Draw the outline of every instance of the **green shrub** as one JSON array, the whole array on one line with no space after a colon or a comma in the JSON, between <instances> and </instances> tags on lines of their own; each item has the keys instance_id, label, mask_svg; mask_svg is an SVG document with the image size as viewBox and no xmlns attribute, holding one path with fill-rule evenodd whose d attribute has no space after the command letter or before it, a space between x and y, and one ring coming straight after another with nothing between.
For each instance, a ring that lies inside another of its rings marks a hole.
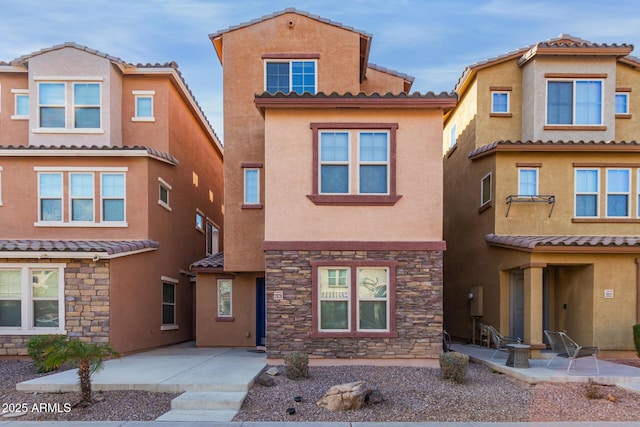
<instances>
[{"instance_id":1,"label":"green shrub","mask_svg":"<svg viewBox=\"0 0 640 427\"><path fill-rule=\"evenodd\" d=\"M52 348L61 346L67 341L64 335L38 335L31 338L27 343L27 352L32 359L39 373L51 372L57 368L47 367L44 362L45 358L45 353Z\"/></svg>"},{"instance_id":2,"label":"green shrub","mask_svg":"<svg viewBox=\"0 0 640 427\"><path fill-rule=\"evenodd\" d=\"M286 354L284 358L286 373L287 378L295 380L302 378L309 378L309 372L308 367L309 361L307 353L295 352Z\"/></svg>"},{"instance_id":3,"label":"green shrub","mask_svg":"<svg viewBox=\"0 0 640 427\"><path fill-rule=\"evenodd\" d=\"M637 324L633 326L633 335L635 347L638 356L640 357L640 324Z\"/></svg>"},{"instance_id":4,"label":"green shrub","mask_svg":"<svg viewBox=\"0 0 640 427\"><path fill-rule=\"evenodd\" d=\"M440 366L442 378L446 380L450 380L459 383L463 383L466 377L469 360L469 356L465 354L457 352L449 352L445 353L441 353L439 357Z\"/></svg>"}]
</instances>

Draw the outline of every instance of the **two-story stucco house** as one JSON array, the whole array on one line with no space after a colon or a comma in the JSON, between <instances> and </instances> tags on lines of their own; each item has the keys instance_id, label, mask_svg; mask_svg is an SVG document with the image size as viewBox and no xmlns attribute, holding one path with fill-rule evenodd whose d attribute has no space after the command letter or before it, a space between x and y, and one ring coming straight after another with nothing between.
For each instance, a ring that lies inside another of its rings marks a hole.
<instances>
[{"instance_id":1,"label":"two-story stucco house","mask_svg":"<svg viewBox=\"0 0 640 427\"><path fill-rule=\"evenodd\" d=\"M217 251L223 218L223 149L174 63L135 65L77 44L65 43L0 64L0 355L25 354L27 339L38 334L61 334L91 342L108 343L122 353L194 339L194 288L188 268L192 262Z\"/></svg>"},{"instance_id":2,"label":"two-story stucco house","mask_svg":"<svg viewBox=\"0 0 640 427\"><path fill-rule=\"evenodd\" d=\"M505 334L521 337L535 349L543 348L543 330L563 330L582 345L596 345L606 351L633 349L632 324L640 322L640 195L640 143L636 141L640 124L636 115L640 107L640 60L630 56L632 45L598 44L565 35L468 66L456 86L461 101L446 117L444 132L445 239L449 248L445 256L445 326L454 336L479 338L480 330L472 331L473 324L492 324Z\"/></svg>"},{"instance_id":3,"label":"two-story stucco house","mask_svg":"<svg viewBox=\"0 0 640 427\"><path fill-rule=\"evenodd\" d=\"M223 68L225 143L225 256L215 256L196 264L198 295L218 300L218 312L203 315L202 300L198 299L197 345L265 345L269 359L278 359L293 351L307 352L311 357L413 359L436 358L441 350L442 314L442 260L445 244L442 238L442 115L457 103L455 94L408 94L413 78L368 62L372 35L295 9L289 9L209 35Z\"/></svg>"}]
</instances>

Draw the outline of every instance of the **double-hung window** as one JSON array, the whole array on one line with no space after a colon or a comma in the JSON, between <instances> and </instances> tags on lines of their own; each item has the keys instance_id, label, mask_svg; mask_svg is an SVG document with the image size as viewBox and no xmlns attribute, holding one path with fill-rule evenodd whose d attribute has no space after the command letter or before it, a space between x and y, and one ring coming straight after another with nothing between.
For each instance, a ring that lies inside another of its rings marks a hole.
<instances>
[{"instance_id":1,"label":"double-hung window","mask_svg":"<svg viewBox=\"0 0 640 427\"><path fill-rule=\"evenodd\" d=\"M394 268L396 264L392 262L376 264L372 262L346 262L343 266L339 261L334 265L328 261L312 262L314 278L313 290L314 298L314 333L326 336L385 336L394 332L395 323L392 319L395 309L392 296L395 290Z\"/></svg>"},{"instance_id":2,"label":"double-hung window","mask_svg":"<svg viewBox=\"0 0 640 427\"><path fill-rule=\"evenodd\" d=\"M101 173L101 196L102 218L102 222L120 222L125 221L125 175L122 173Z\"/></svg>"},{"instance_id":3,"label":"double-hung window","mask_svg":"<svg viewBox=\"0 0 640 427\"><path fill-rule=\"evenodd\" d=\"M260 170L257 168L244 168L244 205L260 205Z\"/></svg>"},{"instance_id":4,"label":"double-hung window","mask_svg":"<svg viewBox=\"0 0 640 427\"><path fill-rule=\"evenodd\" d=\"M217 316L218 318L231 319L233 315L232 312L232 281L229 279L222 279L217 281L218 288L217 299L218 307Z\"/></svg>"},{"instance_id":5,"label":"double-hung window","mask_svg":"<svg viewBox=\"0 0 640 427\"><path fill-rule=\"evenodd\" d=\"M38 121L40 129L80 129L84 132L91 129L96 130L101 129L102 125L101 115L102 115L101 83L95 82L87 82L58 81L54 82L38 82Z\"/></svg>"},{"instance_id":6,"label":"double-hung window","mask_svg":"<svg viewBox=\"0 0 640 427\"><path fill-rule=\"evenodd\" d=\"M325 194L348 194L350 190L350 145L348 132L324 131L320 135L320 193Z\"/></svg>"},{"instance_id":7,"label":"double-hung window","mask_svg":"<svg viewBox=\"0 0 640 427\"><path fill-rule=\"evenodd\" d=\"M388 194L389 182L389 136L388 132L367 132L363 131L358 133L359 139L359 145L358 149L359 163L358 167L359 171L359 193L382 194Z\"/></svg>"},{"instance_id":8,"label":"double-hung window","mask_svg":"<svg viewBox=\"0 0 640 427\"><path fill-rule=\"evenodd\" d=\"M599 169L577 169L575 172L575 217L597 217L599 214Z\"/></svg>"},{"instance_id":9,"label":"double-hung window","mask_svg":"<svg viewBox=\"0 0 640 427\"><path fill-rule=\"evenodd\" d=\"M481 183L481 206L484 206L492 200L492 175L490 171L489 173L482 178Z\"/></svg>"},{"instance_id":10,"label":"double-hung window","mask_svg":"<svg viewBox=\"0 0 640 427\"><path fill-rule=\"evenodd\" d=\"M69 173L70 189L70 209L71 221L76 221L93 222L94 220L94 173Z\"/></svg>"},{"instance_id":11,"label":"double-hung window","mask_svg":"<svg viewBox=\"0 0 640 427\"><path fill-rule=\"evenodd\" d=\"M178 280L165 276L161 276L162 284L162 323L161 330L167 330L178 329L177 320L177 310L176 312L177 300L176 295Z\"/></svg>"},{"instance_id":12,"label":"double-hung window","mask_svg":"<svg viewBox=\"0 0 640 427\"><path fill-rule=\"evenodd\" d=\"M215 254L219 252L219 233L218 229L211 221L207 220L206 223L205 240L206 238L206 254L209 255Z\"/></svg>"},{"instance_id":13,"label":"double-hung window","mask_svg":"<svg viewBox=\"0 0 640 427\"><path fill-rule=\"evenodd\" d=\"M45 267L37 264L8 264L0 268L0 330L4 334L37 334L60 333L64 331L64 306L63 299L64 285L63 281L64 273L64 265L58 264L49 264Z\"/></svg>"},{"instance_id":14,"label":"double-hung window","mask_svg":"<svg viewBox=\"0 0 640 427\"><path fill-rule=\"evenodd\" d=\"M607 169L606 182L607 193L606 196L606 206L607 217L630 217L630 169Z\"/></svg>"},{"instance_id":15,"label":"double-hung window","mask_svg":"<svg viewBox=\"0 0 640 427\"><path fill-rule=\"evenodd\" d=\"M533 196L538 195L538 168L519 168L519 188L518 195L525 196Z\"/></svg>"},{"instance_id":16,"label":"double-hung window","mask_svg":"<svg viewBox=\"0 0 640 427\"><path fill-rule=\"evenodd\" d=\"M547 125L601 125L603 122L602 105L602 80L549 80L547 83Z\"/></svg>"},{"instance_id":17,"label":"double-hung window","mask_svg":"<svg viewBox=\"0 0 640 427\"><path fill-rule=\"evenodd\" d=\"M316 60L267 60L265 63L265 90L270 93L282 92L285 93L295 92L301 94L305 92L316 93L317 79L316 67L317 63Z\"/></svg>"},{"instance_id":18,"label":"double-hung window","mask_svg":"<svg viewBox=\"0 0 640 427\"><path fill-rule=\"evenodd\" d=\"M63 219L63 207L62 200L63 194L62 177L62 173L39 173L38 180L39 216L39 221L54 222L61 222Z\"/></svg>"}]
</instances>

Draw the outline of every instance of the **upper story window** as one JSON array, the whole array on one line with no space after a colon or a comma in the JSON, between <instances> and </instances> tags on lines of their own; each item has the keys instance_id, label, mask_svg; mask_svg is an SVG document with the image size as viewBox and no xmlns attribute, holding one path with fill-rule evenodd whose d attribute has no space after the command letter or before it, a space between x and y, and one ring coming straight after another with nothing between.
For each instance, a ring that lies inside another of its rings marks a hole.
<instances>
[{"instance_id":1,"label":"upper story window","mask_svg":"<svg viewBox=\"0 0 640 427\"><path fill-rule=\"evenodd\" d=\"M29 98L28 89L13 89L11 91L14 95L14 115L10 118L15 119L29 119Z\"/></svg>"},{"instance_id":2,"label":"upper story window","mask_svg":"<svg viewBox=\"0 0 640 427\"><path fill-rule=\"evenodd\" d=\"M615 92L615 114L625 115L629 114L629 92Z\"/></svg>"},{"instance_id":3,"label":"upper story window","mask_svg":"<svg viewBox=\"0 0 640 427\"><path fill-rule=\"evenodd\" d=\"M275 93L279 91L285 93L295 92L301 94L305 92L309 92L315 95L317 85L316 60L267 60L265 63L265 90L270 93Z\"/></svg>"},{"instance_id":4,"label":"upper story window","mask_svg":"<svg viewBox=\"0 0 640 427\"><path fill-rule=\"evenodd\" d=\"M255 168L244 168L244 205L255 205L260 204L260 176L259 169Z\"/></svg>"},{"instance_id":5,"label":"upper story window","mask_svg":"<svg viewBox=\"0 0 640 427\"><path fill-rule=\"evenodd\" d=\"M606 206L607 217L630 217L630 190L631 184L630 180L631 174L629 169L607 169L606 180L607 187Z\"/></svg>"},{"instance_id":6,"label":"upper story window","mask_svg":"<svg viewBox=\"0 0 640 427\"><path fill-rule=\"evenodd\" d=\"M155 91L139 90L135 90L131 92L134 96L135 108L135 116L130 120L135 121L155 121L154 114L154 107L153 109Z\"/></svg>"},{"instance_id":7,"label":"upper story window","mask_svg":"<svg viewBox=\"0 0 640 427\"><path fill-rule=\"evenodd\" d=\"M456 145L457 139L457 124L455 123L451 126L450 130L449 147L450 149L454 147Z\"/></svg>"},{"instance_id":8,"label":"upper story window","mask_svg":"<svg viewBox=\"0 0 640 427\"><path fill-rule=\"evenodd\" d=\"M538 195L538 168L519 168L518 172L519 176L518 195L527 196L533 196Z\"/></svg>"},{"instance_id":9,"label":"upper story window","mask_svg":"<svg viewBox=\"0 0 640 427\"><path fill-rule=\"evenodd\" d=\"M575 172L575 217L597 217L599 214L599 169L577 169Z\"/></svg>"},{"instance_id":10,"label":"upper story window","mask_svg":"<svg viewBox=\"0 0 640 427\"><path fill-rule=\"evenodd\" d=\"M100 225L113 226L126 226L125 219L125 174L121 172L104 172L88 170L62 170L58 168L37 167L38 177L38 221L35 225L42 226L60 225L65 226L96 226ZM95 182L99 183L99 193L96 189ZM67 182L66 191L63 182ZM122 168L112 168L117 171ZM99 217L95 212L100 212Z\"/></svg>"},{"instance_id":11,"label":"upper story window","mask_svg":"<svg viewBox=\"0 0 640 427\"><path fill-rule=\"evenodd\" d=\"M484 206L492 200L492 176L491 172L482 178L481 183L481 206Z\"/></svg>"},{"instance_id":12,"label":"upper story window","mask_svg":"<svg viewBox=\"0 0 640 427\"><path fill-rule=\"evenodd\" d=\"M204 232L205 223L205 219L204 215L200 210L196 210L195 219L195 226L198 231Z\"/></svg>"},{"instance_id":13,"label":"upper story window","mask_svg":"<svg viewBox=\"0 0 640 427\"><path fill-rule=\"evenodd\" d=\"M158 189L158 204L171 212L170 201L170 191L172 190L172 186L162 179L163 178L158 177L159 186Z\"/></svg>"},{"instance_id":14,"label":"upper story window","mask_svg":"<svg viewBox=\"0 0 640 427\"><path fill-rule=\"evenodd\" d=\"M39 127L45 129L71 129L94 130L101 129L101 84L96 82L38 82L38 119Z\"/></svg>"},{"instance_id":15,"label":"upper story window","mask_svg":"<svg viewBox=\"0 0 640 427\"><path fill-rule=\"evenodd\" d=\"M602 80L549 80L547 84L547 125L601 125L603 122L602 105Z\"/></svg>"},{"instance_id":16,"label":"upper story window","mask_svg":"<svg viewBox=\"0 0 640 427\"><path fill-rule=\"evenodd\" d=\"M206 236L206 254L211 255L219 252L219 233L218 229L211 221L207 220L206 223L206 228L205 232Z\"/></svg>"},{"instance_id":17,"label":"upper story window","mask_svg":"<svg viewBox=\"0 0 640 427\"><path fill-rule=\"evenodd\" d=\"M491 91L491 102L492 100L491 108L491 112L500 114L501 113L510 113L510 91Z\"/></svg>"},{"instance_id":18,"label":"upper story window","mask_svg":"<svg viewBox=\"0 0 640 427\"><path fill-rule=\"evenodd\" d=\"M2 176L3 168L4 167L0 166L0 206L3 206L2 195Z\"/></svg>"}]
</instances>

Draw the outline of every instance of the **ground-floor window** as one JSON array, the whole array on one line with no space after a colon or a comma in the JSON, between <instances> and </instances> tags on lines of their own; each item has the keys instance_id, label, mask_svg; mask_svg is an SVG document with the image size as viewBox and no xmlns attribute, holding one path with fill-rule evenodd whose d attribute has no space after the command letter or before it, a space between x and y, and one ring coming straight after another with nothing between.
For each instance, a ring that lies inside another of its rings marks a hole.
<instances>
[{"instance_id":1,"label":"ground-floor window","mask_svg":"<svg viewBox=\"0 0 640 427\"><path fill-rule=\"evenodd\" d=\"M218 280L218 309L217 318L232 318L232 281L228 279Z\"/></svg>"},{"instance_id":2,"label":"ground-floor window","mask_svg":"<svg viewBox=\"0 0 640 427\"><path fill-rule=\"evenodd\" d=\"M64 332L64 264L3 264L0 268L0 334L43 334Z\"/></svg>"},{"instance_id":3,"label":"ground-floor window","mask_svg":"<svg viewBox=\"0 0 640 427\"><path fill-rule=\"evenodd\" d=\"M314 331L321 335L333 335L367 336L393 332L392 318L395 312L395 263L381 261L380 263L370 261L341 263L328 261L312 262L314 283Z\"/></svg>"},{"instance_id":4,"label":"ground-floor window","mask_svg":"<svg viewBox=\"0 0 640 427\"><path fill-rule=\"evenodd\" d=\"M176 317L176 293L178 281L168 277L162 276L162 330L169 330L178 328Z\"/></svg>"}]
</instances>

